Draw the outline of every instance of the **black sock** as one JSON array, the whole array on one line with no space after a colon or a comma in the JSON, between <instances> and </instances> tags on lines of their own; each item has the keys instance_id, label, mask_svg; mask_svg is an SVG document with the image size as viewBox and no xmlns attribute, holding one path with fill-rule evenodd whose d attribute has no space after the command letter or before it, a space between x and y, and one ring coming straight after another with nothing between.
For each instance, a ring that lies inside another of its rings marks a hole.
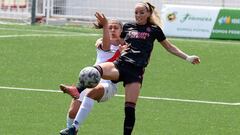
<instances>
[{"instance_id":1,"label":"black sock","mask_svg":"<svg viewBox=\"0 0 240 135\"><path fill-rule=\"evenodd\" d=\"M125 113L124 128L124 135L131 135L132 131L134 127L135 119L135 103L127 102L125 104Z\"/></svg>"},{"instance_id":2,"label":"black sock","mask_svg":"<svg viewBox=\"0 0 240 135\"><path fill-rule=\"evenodd\" d=\"M86 89L86 88L82 86L80 82L78 80L76 87L79 93L80 93L84 90Z\"/></svg>"},{"instance_id":3,"label":"black sock","mask_svg":"<svg viewBox=\"0 0 240 135\"><path fill-rule=\"evenodd\" d=\"M103 71L101 66L97 65L93 66L93 67L98 70L101 76L103 75Z\"/></svg>"}]
</instances>

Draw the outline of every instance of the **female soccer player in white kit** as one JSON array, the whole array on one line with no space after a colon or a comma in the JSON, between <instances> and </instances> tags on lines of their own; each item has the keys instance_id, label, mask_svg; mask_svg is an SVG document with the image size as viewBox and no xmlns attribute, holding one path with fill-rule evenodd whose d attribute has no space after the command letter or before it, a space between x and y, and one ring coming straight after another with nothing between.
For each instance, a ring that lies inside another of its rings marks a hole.
<instances>
[{"instance_id":1,"label":"female soccer player in white kit","mask_svg":"<svg viewBox=\"0 0 240 135\"><path fill-rule=\"evenodd\" d=\"M76 92L77 87L73 86L67 86L62 84L60 85L60 89L65 93L67 93L74 98L71 103L70 106L67 119L67 128L60 131L60 135L68 135L70 131L69 130L69 129L73 123L77 130L79 127L88 115L92 108L95 100L99 102L103 102L108 100L112 97L117 93L117 87L115 83L114 83L110 80L105 80L101 79L100 83L94 88L90 89L86 89L80 93L80 94ZM108 29L103 29L103 38L97 39L96 44L97 56L95 64L99 64L105 62L112 62L118 58L122 49L126 48L126 46L120 46L125 42L119 38L122 31L122 23L116 20L110 20L108 23ZM102 15L97 13L96 16L100 16Z\"/></svg>"}]
</instances>

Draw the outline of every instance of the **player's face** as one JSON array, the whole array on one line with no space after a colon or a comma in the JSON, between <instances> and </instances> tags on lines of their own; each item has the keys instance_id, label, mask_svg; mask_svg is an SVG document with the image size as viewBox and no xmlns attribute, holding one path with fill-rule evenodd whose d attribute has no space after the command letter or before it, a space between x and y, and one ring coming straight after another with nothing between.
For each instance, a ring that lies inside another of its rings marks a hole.
<instances>
[{"instance_id":1,"label":"player's face","mask_svg":"<svg viewBox=\"0 0 240 135\"><path fill-rule=\"evenodd\" d=\"M117 22L111 21L109 23L108 29L109 28L110 39L112 40L117 39L121 38L120 37L120 35L122 31L121 25Z\"/></svg>"},{"instance_id":2,"label":"player's face","mask_svg":"<svg viewBox=\"0 0 240 135\"><path fill-rule=\"evenodd\" d=\"M150 18L150 14L146 7L145 8L144 4L140 3L136 5L135 10L135 19L137 24L141 25L145 25L147 22L149 16Z\"/></svg>"}]
</instances>

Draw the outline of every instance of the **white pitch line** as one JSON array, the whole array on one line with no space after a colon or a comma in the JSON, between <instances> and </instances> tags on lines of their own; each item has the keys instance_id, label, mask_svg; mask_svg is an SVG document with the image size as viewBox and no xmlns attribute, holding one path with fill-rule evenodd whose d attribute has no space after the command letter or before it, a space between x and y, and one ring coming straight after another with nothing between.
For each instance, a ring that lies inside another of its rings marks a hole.
<instances>
[{"instance_id":1,"label":"white pitch line","mask_svg":"<svg viewBox=\"0 0 240 135\"><path fill-rule=\"evenodd\" d=\"M237 106L239 106L240 104L240 103L236 103L222 102L209 101L197 100L181 99L169 98L153 97L139 96L139 98L144 99L155 100L172 101L180 102L195 103L209 104L220 105ZM63 91L58 90L44 89L38 89L28 88L24 88L10 87L0 86L0 89L17 90L29 91L40 92L54 92L54 93L58 92L58 93ZM116 96L119 97L124 97L126 96L117 94Z\"/></svg>"},{"instance_id":2,"label":"white pitch line","mask_svg":"<svg viewBox=\"0 0 240 135\"><path fill-rule=\"evenodd\" d=\"M62 92L63 91L57 90L43 89L38 89L28 88L24 88L10 87L0 86L0 89L16 90L30 91L39 92L54 92L54 93L58 92Z\"/></svg>"},{"instance_id":3,"label":"white pitch line","mask_svg":"<svg viewBox=\"0 0 240 135\"><path fill-rule=\"evenodd\" d=\"M208 43L212 43L223 44L227 44L240 45L240 42L239 41L231 40L233 41L229 40L224 40L220 41L222 40L218 40L204 39L199 39L195 38L197 39L191 38L168 38L171 40L182 41L191 42L195 42Z\"/></svg>"},{"instance_id":4,"label":"white pitch line","mask_svg":"<svg viewBox=\"0 0 240 135\"><path fill-rule=\"evenodd\" d=\"M55 31L41 30L33 30L25 29L9 28L1 28L0 26L0 29L4 30L15 31L22 31L20 32L24 31L37 32L52 33L59 34L65 34L60 36L99 36L102 34L90 33L74 32ZM169 37L170 40L189 41L187 42L203 42L212 43L210 42L221 44L229 44L240 45L240 42L239 41L223 40L222 41L218 40L203 39L185 38L175 38ZM55 36L52 34L50 35L40 34L36 36ZM21 37L21 35L13 35L12 37L17 37ZM0 38L5 37L5 35L1 35ZM11 36L10 35L6 35L6 37L11 37ZM30 37L31 35L29 34L28 36ZM32 34L34 35L32 37L37 35Z\"/></svg>"},{"instance_id":5,"label":"white pitch line","mask_svg":"<svg viewBox=\"0 0 240 135\"><path fill-rule=\"evenodd\" d=\"M38 29L40 30L36 29L25 29L11 28L1 28L0 26L0 30L15 31L17 31L24 32L22 31L27 32L35 32L48 33L63 34L68 34L66 33L71 34L76 34L79 32L69 32L61 31L51 30L53 31L49 30L42 30Z\"/></svg>"}]
</instances>

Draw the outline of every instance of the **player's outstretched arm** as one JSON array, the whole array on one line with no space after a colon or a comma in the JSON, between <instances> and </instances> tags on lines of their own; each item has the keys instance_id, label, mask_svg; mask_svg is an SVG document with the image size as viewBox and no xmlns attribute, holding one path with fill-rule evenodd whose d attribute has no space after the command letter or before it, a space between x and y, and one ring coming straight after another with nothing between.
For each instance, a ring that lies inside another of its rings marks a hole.
<instances>
[{"instance_id":1,"label":"player's outstretched arm","mask_svg":"<svg viewBox=\"0 0 240 135\"><path fill-rule=\"evenodd\" d=\"M106 17L105 17L103 13L96 12L95 15L96 18L99 25L101 25L103 28L103 32L102 45L102 49L105 50L109 50L110 48L110 38L108 26L108 21Z\"/></svg>"},{"instance_id":2,"label":"player's outstretched arm","mask_svg":"<svg viewBox=\"0 0 240 135\"><path fill-rule=\"evenodd\" d=\"M188 61L193 64L199 64L200 62L200 58L197 56L193 55L189 55L185 53L178 48L166 39L164 40L161 42L160 42L163 47L169 52L183 59Z\"/></svg>"}]
</instances>

